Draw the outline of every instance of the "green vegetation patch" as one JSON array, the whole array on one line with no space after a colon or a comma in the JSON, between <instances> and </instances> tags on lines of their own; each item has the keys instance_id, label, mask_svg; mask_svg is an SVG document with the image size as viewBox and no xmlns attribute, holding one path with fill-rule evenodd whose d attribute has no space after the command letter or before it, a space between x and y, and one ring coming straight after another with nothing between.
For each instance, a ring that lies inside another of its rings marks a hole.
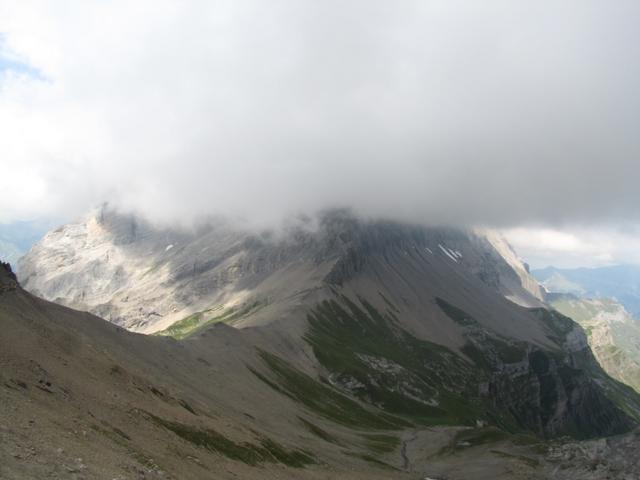
<instances>
[{"instance_id":1,"label":"green vegetation patch","mask_svg":"<svg viewBox=\"0 0 640 480\"><path fill-rule=\"evenodd\" d=\"M489 426L487 427L466 429L457 432L449 444L440 451L440 454L447 454L473 447L509 442L513 445L521 447L528 447L536 451L541 451L540 445L546 452L546 448L538 438L531 435L509 433L503 430Z\"/></svg>"},{"instance_id":2,"label":"green vegetation patch","mask_svg":"<svg viewBox=\"0 0 640 480\"><path fill-rule=\"evenodd\" d=\"M441 424L473 424L477 418L483 418L483 405L478 396L478 383L483 377L482 373L448 348L414 337L399 326L397 320L390 314L382 314L364 299L360 299L360 306L342 295L340 303L334 300L328 300L321 303L308 316L310 327L304 339L313 347L316 358L331 374L332 383L363 401L378 406L388 413L406 418L411 422L428 425Z\"/></svg>"},{"instance_id":3,"label":"green vegetation patch","mask_svg":"<svg viewBox=\"0 0 640 480\"><path fill-rule=\"evenodd\" d=\"M325 430L316 425L302 417L297 417L300 421L306 428L310 432L314 435L323 440L329 443L332 443L338 445L340 444L339 440L334 436L329 433Z\"/></svg>"},{"instance_id":4,"label":"green vegetation patch","mask_svg":"<svg viewBox=\"0 0 640 480\"><path fill-rule=\"evenodd\" d=\"M230 459L254 466L260 463L280 463L297 469L316 462L310 453L300 450L289 450L271 439L264 437L260 438L258 445L247 442L239 443L234 442L212 429L201 429L184 424L163 419L147 413L153 422L169 430L184 440L197 446L220 454Z\"/></svg>"},{"instance_id":5,"label":"green vegetation patch","mask_svg":"<svg viewBox=\"0 0 640 480\"><path fill-rule=\"evenodd\" d=\"M435 301L447 316L457 323L461 325L466 327L473 326L477 326L480 324L473 317L464 311L457 307L449 303L440 297L436 297Z\"/></svg>"},{"instance_id":6,"label":"green vegetation patch","mask_svg":"<svg viewBox=\"0 0 640 480\"><path fill-rule=\"evenodd\" d=\"M476 446L508 440L510 435L502 430L492 427L486 427L484 428L468 429L457 432L452 442L454 447L461 444L469 444L469 446Z\"/></svg>"},{"instance_id":7,"label":"green vegetation patch","mask_svg":"<svg viewBox=\"0 0 640 480\"><path fill-rule=\"evenodd\" d=\"M411 426L409 422L381 412L370 411L355 401L342 394L330 386L323 384L295 368L282 359L270 353L260 350L259 354L275 376L277 380L273 381L253 369L250 369L257 377L279 392L304 405L310 410L334 422L357 428L384 429L390 430Z\"/></svg>"},{"instance_id":8,"label":"green vegetation patch","mask_svg":"<svg viewBox=\"0 0 640 480\"><path fill-rule=\"evenodd\" d=\"M384 434L363 434L362 437L365 441L365 446L367 449L379 454L389 453L395 451L400 445L400 439L396 436Z\"/></svg>"},{"instance_id":9,"label":"green vegetation patch","mask_svg":"<svg viewBox=\"0 0 640 480\"><path fill-rule=\"evenodd\" d=\"M155 335L166 336L170 336L179 340L187 338L206 327L220 322L229 323L254 313L266 305L266 302L257 301L248 304L240 308L231 308L221 311L223 306L219 305L207 310L195 313L181 320L175 322L165 330L155 333Z\"/></svg>"},{"instance_id":10,"label":"green vegetation patch","mask_svg":"<svg viewBox=\"0 0 640 480\"><path fill-rule=\"evenodd\" d=\"M384 462L373 456L366 454L350 452L342 452L346 455L363 460L375 466L382 468L386 470L390 470L399 471L399 469L385 462Z\"/></svg>"},{"instance_id":11,"label":"green vegetation patch","mask_svg":"<svg viewBox=\"0 0 640 480\"><path fill-rule=\"evenodd\" d=\"M102 426L94 424L89 426L93 431L104 436L125 450L129 456L141 465L147 468L147 469L156 470L160 468L156 462L149 456L134 448L130 441L132 440L125 432L102 421Z\"/></svg>"}]
</instances>

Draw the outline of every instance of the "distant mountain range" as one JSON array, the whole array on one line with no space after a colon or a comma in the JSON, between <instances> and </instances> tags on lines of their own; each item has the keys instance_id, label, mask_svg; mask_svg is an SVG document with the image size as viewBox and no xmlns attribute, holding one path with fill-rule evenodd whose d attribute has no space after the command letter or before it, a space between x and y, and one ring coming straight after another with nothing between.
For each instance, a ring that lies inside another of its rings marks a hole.
<instances>
[{"instance_id":1,"label":"distant mountain range","mask_svg":"<svg viewBox=\"0 0 640 480\"><path fill-rule=\"evenodd\" d=\"M531 271L532 275L550 292L563 293L571 293L582 297L593 298L603 297L616 299L635 319L640 319L640 267L632 265L617 265L612 266L593 268L562 269L551 267Z\"/></svg>"},{"instance_id":2,"label":"distant mountain range","mask_svg":"<svg viewBox=\"0 0 640 480\"><path fill-rule=\"evenodd\" d=\"M591 348L602 367L612 376L640 391L640 267L629 265L595 268L561 269L553 267L532 271L532 275L539 280L548 292L546 299L549 304L558 311L570 317L581 325L587 334Z\"/></svg>"},{"instance_id":3,"label":"distant mountain range","mask_svg":"<svg viewBox=\"0 0 640 480\"><path fill-rule=\"evenodd\" d=\"M613 377L633 387L636 391L640 392L640 322L632 317L620 303L610 298L581 298L572 294L551 294L548 298L549 304L558 311L579 323L586 332L590 345L600 365Z\"/></svg>"}]
</instances>

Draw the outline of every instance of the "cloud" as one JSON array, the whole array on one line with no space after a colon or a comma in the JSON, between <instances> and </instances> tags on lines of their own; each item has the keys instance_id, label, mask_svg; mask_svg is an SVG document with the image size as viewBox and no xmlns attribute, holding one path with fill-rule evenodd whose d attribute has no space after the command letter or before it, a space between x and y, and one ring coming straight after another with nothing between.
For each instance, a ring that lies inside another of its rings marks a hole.
<instances>
[{"instance_id":1,"label":"cloud","mask_svg":"<svg viewBox=\"0 0 640 480\"><path fill-rule=\"evenodd\" d=\"M363 213L436 223L512 226L531 221L550 225L583 221L639 220L637 180L640 138L636 133L640 118L640 57L636 53L640 32L636 27L640 4L630 0L608 3L593 0L553 1L319 1L301 0L155 1L54 2L25 0L0 5L0 57L6 60L0 74L0 221L49 215L74 216L105 200L167 222L216 212L267 222L291 213L348 205Z\"/></svg>"},{"instance_id":2,"label":"cloud","mask_svg":"<svg viewBox=\"0 0 640 480\"><path fill-rule=\"evenodd\" d=\"M589 267L595 267L618 264L640 264L640 231L637 226L615 226L609 225L596 228L583 226L559 229L520 227L508 229L503 232L516 251L534 268L543 268L551 265L562 268Z\"/></svg>"}]
</instances>

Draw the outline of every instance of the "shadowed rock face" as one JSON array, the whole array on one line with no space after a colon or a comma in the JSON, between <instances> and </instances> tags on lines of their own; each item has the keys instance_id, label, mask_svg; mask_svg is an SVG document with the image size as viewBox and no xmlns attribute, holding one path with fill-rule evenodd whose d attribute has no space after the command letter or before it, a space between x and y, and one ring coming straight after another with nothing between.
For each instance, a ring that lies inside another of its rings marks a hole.
<instances>
[{"instance_id":1,"label":"shadowed rock face","mask_svg":"<svg viewBox=\"0 0 640 480\"><path fill-rule=\"evenodd\" d=\"M492 375L487 394L497 409L503 408L512 413L519 425L545 436L571 435L578 438L585 438L622 433L628 431L630 420L602 391L600 387L584 369L574 369L566 364L563 359L540 350L535 350L530 352L520 364L518 372L498 371ZM594 361L584 368L597 368L597 363Z\"/></svg>"}]
</instances>

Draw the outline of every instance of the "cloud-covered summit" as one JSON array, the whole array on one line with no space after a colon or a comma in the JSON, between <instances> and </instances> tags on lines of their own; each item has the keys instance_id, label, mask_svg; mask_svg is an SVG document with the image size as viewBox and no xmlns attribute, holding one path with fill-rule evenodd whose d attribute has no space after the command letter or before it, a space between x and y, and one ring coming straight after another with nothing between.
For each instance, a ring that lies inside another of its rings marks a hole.
<instances>
[{"instance_id":1,"label":"cloud-covered summit","mask_svg":"<svg viewBox=\"0 0 640 480\"><path fill-rule=\"evenodd\" d=\"M292 213L346 205L364 213L440 223L506 225L612 219L638 220L640 193L637 183L640 136L636 134L640 118L640 30L636 28L640 3L627 0L607 3L593 0L553 1L328 1L292 0L166 1L49 2L28 0L1 4L0 85L0 221L47 215L75 215L104 200L164 220L217 213L267 221Z\"/></svg>"}]
</instances>

